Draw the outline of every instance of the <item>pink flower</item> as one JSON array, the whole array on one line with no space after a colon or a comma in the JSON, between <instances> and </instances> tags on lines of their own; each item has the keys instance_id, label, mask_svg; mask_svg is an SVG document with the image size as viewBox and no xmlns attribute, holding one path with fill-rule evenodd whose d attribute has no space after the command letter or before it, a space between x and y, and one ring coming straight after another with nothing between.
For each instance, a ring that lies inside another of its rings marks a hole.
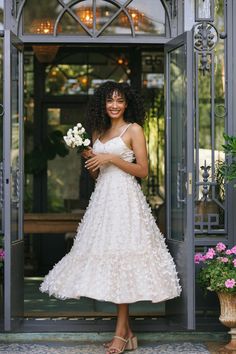
<instances>
[{"instance_id":1,"label":"pink flower","mask_svg":"<svg viewBox=\"0 0 236 354\"><path fill-rule=\"evenodd\" d=\"M236 267L236 259L233 260L234 267Z\"/></svg>"},{"instance_id":2,"label":"pink flower","mask_svg":"<svg viewBox=\"0 0 236 354\"><path fill-rule=\"evenodd\" d=\"M231 255L232 253L232 252L229 248L228 251L227 249L225 253L228 255Z\"/></svg>"},{"instance_id":3,"label":"pink flower","mask_svg":"<svg viewBox=\"0 0 236 354\"><path fill-rule=\"evenodd\" d=\"M0 250L0 261L3 261L5 256L5 253L3 249L1 247Z\"/></svg>"},{"instance_id":4,"label":"pink flower","mask_svg":"<svg viewBox=\"0 0 236 354\"><path fill-rule=\"evenodd\" d=\"M227 279L225 282L226 289L227 288L233 288L236 283L236 281L233 279Z\"/></svg>"},{"instance_id":5,"label":"pink flower","mask_svg":"<svg viewBox=\"0 0 236 354\"><path fill-rule=\"evenodd\" d=\"M198 264L205 259L202 259L205 257L200 253L196 253L194 257L194 260L195 264Z\"/></svg>"},{"instance_id":6,"label":"pink flower","mask_svg":"<svg viewBox=\"0 0 236 354\"><path fill-rule=\"evenodd\" d=\"M229 262L228 261L228 258L226 257L218 257L219 261L225 263Z\"/></svg>"},{"instance_id":7,"label":"pink flower","mask_svg":"<svg viewBox=\"0 0 236 354\"><path fill-rule=\"evenodd\" d=\"M236 244L231 250L231 254L234 253L232 254L236 254Z\"/></svg>"},{"instance_id":8,"label":"pink flower","mask_svg":"<svg viewBox=\"0 0 236 354\"><path fill-rule=\"evenodd\" d=\"M226 249L226 245L224 243L220 242L218 244L217 242L216 249L219 253L220 252L225 250Z\"/></svg>"},{"instance_id":9,"label":"pink flower","mask_svg":"<svg viewBox=\"0 0 236 354\"><path fill-rule=\"evenodd\" d=\"M215 254L216 254L214 249L213 248L209 248L205 256L206 259L213 259Z\"/></svg>"}]
</instances>

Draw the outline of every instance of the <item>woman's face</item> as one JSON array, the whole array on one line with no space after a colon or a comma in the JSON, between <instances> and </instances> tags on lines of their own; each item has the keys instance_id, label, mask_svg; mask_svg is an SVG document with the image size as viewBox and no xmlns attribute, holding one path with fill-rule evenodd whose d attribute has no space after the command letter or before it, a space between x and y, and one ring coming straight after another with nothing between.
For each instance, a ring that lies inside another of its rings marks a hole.
<instances>
[{"instance_id":1,"label":"woman's face","mask_svg":"<svg viewBox=\"0 0 236 354\"><path fill-rule=\"evenodd\" d=\"M119 93L120 92L114 91L111 97L107 97L106 100L106 112L111 119L116 119L123 118L125 110L127 106L127 104L124 96Z\"/></svg>"}]
</instances>

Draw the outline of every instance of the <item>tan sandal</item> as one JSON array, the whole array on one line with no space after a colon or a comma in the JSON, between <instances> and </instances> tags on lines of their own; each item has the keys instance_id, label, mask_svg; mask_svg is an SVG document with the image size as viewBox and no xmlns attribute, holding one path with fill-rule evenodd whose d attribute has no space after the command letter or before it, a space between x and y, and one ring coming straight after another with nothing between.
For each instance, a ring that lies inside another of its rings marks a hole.
<instances>
[{"instance_id":1,"label":"tan sandal","mask_svg":"<svg viewBox=\"0 0 236 354\"><path fill-rule=\"evenodd\" d=\"M125 350L130 351L137 349L138 345L137 341L137 337L135 336L131 336L133 337L129 337L126 345ZM112 341L105 343L103 343L103 345L105 348L109 348L112 344Z\"/></svg>"},{"instance_id":2,"label":"tan sandal","mask_svg":"<svg viewBox=\"0 0 236 354\"><path fill-rule=\"evenodd\" d=\"M121 349L114 346L109 347L106 353L109 354L119 354L123 353L126 349L127 343L128 343L128 339L123 338L119 336L114 335L116 336L112 337L118 339L123 342L123 347Z\"/></svg>"},{"instance_id":3,"label":"tan sandal","mask_svg":"<svg viewBox=\"0 0 236 354\"><path fill-rule=\"evenodd\" d=\"M138 345L137 338L136 336L131 336L133 337L128 338L127 344L126 345L125 350L130 351L137 349Z\"/></svg>"}]
</instances>

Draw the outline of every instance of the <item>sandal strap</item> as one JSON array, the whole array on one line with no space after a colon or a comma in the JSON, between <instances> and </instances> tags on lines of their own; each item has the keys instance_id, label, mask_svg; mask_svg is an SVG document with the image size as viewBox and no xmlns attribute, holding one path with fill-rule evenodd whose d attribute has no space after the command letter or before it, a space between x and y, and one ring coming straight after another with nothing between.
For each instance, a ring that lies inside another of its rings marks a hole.
<instances>
[{"instance_id":1,"label":"sandal strap","mask_svg":"<svg viewBox=\"0 0 236 354\"><path fill-rule=\"evenodd\" d=\"M113 337L123 341L125 343L129 342L127 341L129 340L122 337L114 335L116 336Z\"/></svg>"},{"instance_id":2,"label":"sandal strap","mask_svg":"<svg viewBox=\"0 0 236 354\"><path fill-rule=\"evenodd\" d=\"M112 353L117 354L121 353L121 349L116 347L113 347L113 346L108 349L110 351L108 352L114 354ZM114 349L116 352L113 352Z\"/></svg>"}]
</instances>

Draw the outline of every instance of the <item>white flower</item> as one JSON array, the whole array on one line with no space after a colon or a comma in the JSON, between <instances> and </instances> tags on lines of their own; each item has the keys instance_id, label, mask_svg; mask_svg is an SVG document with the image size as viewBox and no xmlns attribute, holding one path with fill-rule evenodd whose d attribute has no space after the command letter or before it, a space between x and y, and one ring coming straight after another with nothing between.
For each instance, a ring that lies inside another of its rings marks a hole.
<instances>
[{"instance_id":1,"label":"white flower","mask_svg":"<svg viewBox=\"0 0 236 354\"><path fill-rule=\"evenodd\" d=\"M79 131L80 135L81 134L85 132L85 129L82 127Z\"/></svg>"},{"instance_id":2,"label":"white flower","mask_svg":"<svg viewBox=\"0 0 236 354\"><path fill-rule=\"evenodd\" d=\"M85 139L83 142L84 147L85 146L88 146L90 144L90 140L89 139Z\"/></svg>"},{"instance_id":3,"label":"white flower","mask_svg":"<svg viewBox=\"0 0 236 354\"><path fill-rule=\"evenodd\" d=\"M63 136L64 140L68 146L71 146L71 139L67 136Z\"/></svg>"},{"instance_id":4,"label":"white flower","mask_svg":"<svg viewBox=\"0 0 236 354\"><path fill-rule=\"evenodd\" d=\"M80 124L79 122L77 125L78 128L81 128L82 126L81 122Z\"/></svg>"},{"instance_id":5,"label":"white flower","mask_svg":"<svg viewBox=\"0 0 236 354\"><path fill-rule=\"evenodd\" d=\"M77 138L76 136L75 142L75 146L80 146L84 143L83 142L82 138L78 136Z\"/></svg>"}]
</instances>

